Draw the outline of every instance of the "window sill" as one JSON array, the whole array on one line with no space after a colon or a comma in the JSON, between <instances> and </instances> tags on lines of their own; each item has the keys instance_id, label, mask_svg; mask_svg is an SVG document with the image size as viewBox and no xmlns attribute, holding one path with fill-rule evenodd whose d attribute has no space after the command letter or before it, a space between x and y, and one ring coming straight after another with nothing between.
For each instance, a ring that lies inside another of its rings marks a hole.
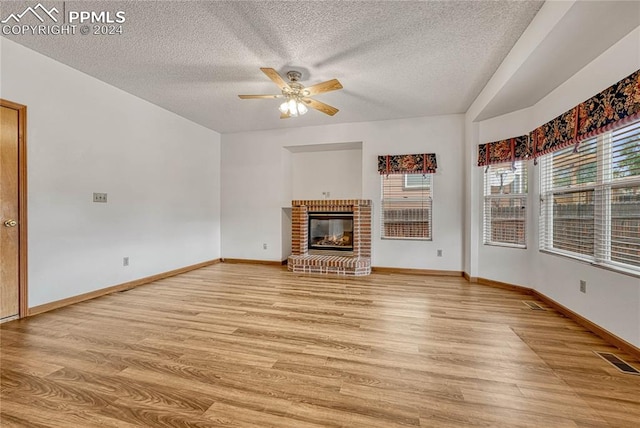
<instances>
[{"instance_id":1,"label":"window sill","mask_svg":"<svg viewBox=\"0 0 640 428\"><path fill-rule=\"evenodd\" d=\"M486 246L499 247L509 248L518 249L527 249L527 245L513 244L508 243L492 242L485 242L482 244Z\"/></svg>"},{"instance_id":2,"label":"window sill","mask_svg":"<svg viewBox=\"0 0 640 428\"><path fill-rule=\"evenodd\" d=\"M432 241L432 238L412 237L386 237L382 236L380 240L402 240L421 241Z\"/></svg>"},{"instance_id":3,"label":"window sill","mask_svg":"<svg viewBox=\"0 0 640 428\"><path fill-rule=\"evenodd\" d=\"M594 261L588 260L565 253L558 252L545 249L540 249L538 252L568 259L595 267L614 272L620 274L636 278L640 278L640 272L633 270L625 268L607 264L598 263Z\"/></svg>"}]
</instances>

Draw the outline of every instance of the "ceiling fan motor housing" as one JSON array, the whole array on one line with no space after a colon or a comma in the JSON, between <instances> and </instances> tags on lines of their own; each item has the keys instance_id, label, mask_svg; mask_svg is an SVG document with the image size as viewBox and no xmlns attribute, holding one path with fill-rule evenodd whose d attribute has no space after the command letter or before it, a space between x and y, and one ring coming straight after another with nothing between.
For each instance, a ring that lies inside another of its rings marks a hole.
<instances>
[{"instance_id":1,"label":"ceiling fan motor housing","mask_svg":"<svg viewBox=\"0 0 640 428\"><path fill-rule=\"evenodd\" d=\"M287 76L291 82L296 82L300 80L302 75L299 71L292 70L287 72Z\"/></svg>"}]
</instances>

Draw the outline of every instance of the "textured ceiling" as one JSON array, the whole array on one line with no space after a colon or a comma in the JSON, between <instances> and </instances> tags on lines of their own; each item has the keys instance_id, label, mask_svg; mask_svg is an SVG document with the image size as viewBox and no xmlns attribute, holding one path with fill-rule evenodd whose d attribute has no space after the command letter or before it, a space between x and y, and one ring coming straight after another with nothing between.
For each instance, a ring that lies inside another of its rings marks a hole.
<instances>
[{"instance_id":1,"label":"textured ceiling","mask_svg":"<svg viewBox=\"0 0 640 428\"><path fill-rule=\"evenodd\" d=\"M85 35L63 36L7 36L12 40L221 133L446 114L465 112L541 7L543 1L295 1L195 1L57 2L41 1L45 6L68 10L125 11L124 34L108 36ZM279 120L278 100L239 100L238 94L278 94L277 87L260 72L259 67L271 67L284 74L291 69L302 71L302 83L307 86L334 78L339 79L345 90L318 95L317 99L341 109L336 116L330 117L313 110L303 117ZM3 18L38 2L3 2L1 14Z\"/></svg>"}]
</instances>

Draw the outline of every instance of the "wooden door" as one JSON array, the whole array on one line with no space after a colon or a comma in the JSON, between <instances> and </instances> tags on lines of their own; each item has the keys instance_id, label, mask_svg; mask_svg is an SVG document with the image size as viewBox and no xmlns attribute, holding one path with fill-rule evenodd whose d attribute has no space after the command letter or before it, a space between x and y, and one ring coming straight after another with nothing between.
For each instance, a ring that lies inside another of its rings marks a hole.
<instances>
[{"instance_id":1,"label":"wooden door","mask_svg":"<svg viewBox=\"0 0 640 428\"><path fill-rule=\"evenodd\" d=\"M21 307L21 296L25 284L26 272L21 272L22 266L26 268L21 257L25 249L21 247L21 242L26 242L21 235L23 228L21 221L27 217L21 211L23 198L21 185L24 178L22 161L24 157L23 133L26 108L2 100L0 106L0 320L15 317L26 314L26 305Z\"/></svg>"}]
</instances>

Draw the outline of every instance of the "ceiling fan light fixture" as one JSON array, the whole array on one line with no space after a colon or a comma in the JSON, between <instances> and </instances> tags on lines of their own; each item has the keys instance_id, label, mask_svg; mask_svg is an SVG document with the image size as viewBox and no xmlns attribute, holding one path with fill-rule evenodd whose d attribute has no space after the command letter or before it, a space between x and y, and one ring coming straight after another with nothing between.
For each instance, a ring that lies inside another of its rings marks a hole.
<instances>
[{"instance_id":1,"label":"ceiling fan light fixture","mask_svg":"<svg viewBox=\"0 0 640 428\"><path fill-rule=\"evenodd\" d=\"M289 113L293 116L297 116L298 114L297 103L295 99L294 98L290 98L288 102Z\"/></svg>"},{"instance_id":2,"label":"ceiling fan light fixture","mask_svg":"<svg viewBox=\"0 0 640 428\"><path fill-rule=\"evenodd\" d=\"M293 96L289 96L284 102L279 105L279 111L283 114L287 114L292 117L295 117L303 115L307 113L308 109L301 100L297 97Z\"/></svg>"},{"instance_id":3,"label":"ceiling fan light fixture","mask_svg":"<svg viewBox=\"0 0 640 428\"><path fill-rule=\"evenodd\" d=\"M308 112L308 108L302 102L298 101L297 103L298 113L301 115L303 115L307 113Z\"/></svg>"}]
</instances>

